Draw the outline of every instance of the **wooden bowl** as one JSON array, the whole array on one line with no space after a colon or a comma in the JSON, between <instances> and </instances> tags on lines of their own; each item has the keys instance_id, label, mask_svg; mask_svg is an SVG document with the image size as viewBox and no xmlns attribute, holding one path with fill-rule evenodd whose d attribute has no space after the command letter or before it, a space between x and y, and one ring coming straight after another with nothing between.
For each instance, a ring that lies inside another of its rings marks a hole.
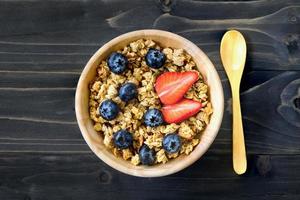
<instances>
[{"instance_id":1,"label":"wooden bowl","mask_svg":"<svg viewBox=\"0 0 300 200\"><path fill-rule=\"evenodd\" d=\"M156 177L168 175L180 171L198 160L208 149L214 140L217 134L221 124L223 115L224 102L223 91L220 79L213 65L207 56L194 44L188 40L178 35L169 32L158 30L141 30L127 33L113 39L101 47L89 60L82 73L79 80L76 92L75 103L76 115L79 127L85 140L93 152L104 162L117 170L130 175L145 177ZM199 144L189 155L182 155L175 159L171 160L165 164L160 164L152 166L133 166L130 162L114 156L103 144L103 137L96 132L93 128L93 123L89 116L89 90L88 86L90 82L96 75L96 69L101 60L106 59L111 52L118 50L133 41L142 38L151 39L157 42L164 47L181 48L183 49L192 56L200 71L209 87L210 99L213 109L213 113L211 116L210 122L204 131Z\"/></svg>"}]
</instances>

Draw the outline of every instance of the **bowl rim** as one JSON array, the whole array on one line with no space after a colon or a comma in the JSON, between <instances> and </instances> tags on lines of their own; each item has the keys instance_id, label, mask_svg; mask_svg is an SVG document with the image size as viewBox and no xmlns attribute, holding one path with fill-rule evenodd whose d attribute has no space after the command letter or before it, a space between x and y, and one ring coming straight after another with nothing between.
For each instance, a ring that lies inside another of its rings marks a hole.
<instances>
[{"instance_id":1,"label":"bowl rim","mask_svg":"<svg viewBox=\"0 0 300 200\"><path fill-rule=\"evenodd\" d=\"M143 29L125 33L118 36L112 39L99 48L93 55L89 60L85 66L80 76L79 80L77 84L75 96L75 110L77 122L83 137L86 142L95 155L111 167L117 170L126 174L135 176L144 177L157 177L169 175L177 172L191 165L199 159L209 148L215 139L218 133L223 119L224 107L224 94L223 89L220 78L213 64L205 53L196 45L192 42L185 38L174 33L166 31L154 29ZM155 165L148 168L144 170L142 174L136 173L136 169L133 168L129 168L122 166L118 163L117 163L100 151L95 149L90 138L88 137L89 133L86 127L85 123L81 122L82 118L83 108L79 106L82 100L82 96L79 90L81 90L84 84L84 81L89 72L89 71L93 64L97 61L99 56L106 51L111 47L115 45L120 41L137 35L145 36L150 35L167 35L170 37L174 37L177 39L182 41L190 46L195 50L197 54L199 53L211 67L210 71L213 75L215 83L217 86L219 94L218 98L220 98L220 110L218 110L217 121L214 125L215 129L210 135L210 139L208 141L206 149L191 157L189 154L190 159L186 162L181 163L181 165L175 165L170 169L166 170L155 167L156 166L162 166L160 165Z\"/></svg>"}]
</instances>

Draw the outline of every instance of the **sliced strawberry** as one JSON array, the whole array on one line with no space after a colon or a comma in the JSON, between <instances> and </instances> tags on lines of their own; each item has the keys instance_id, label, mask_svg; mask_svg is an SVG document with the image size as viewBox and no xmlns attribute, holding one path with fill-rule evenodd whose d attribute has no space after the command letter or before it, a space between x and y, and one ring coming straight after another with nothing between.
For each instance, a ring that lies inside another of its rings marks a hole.
<instances>
[{"instance_id":1,"label":"sliced strawberry","mask_svg":"<svg viewBox=\"0 0 300 200\"><path fill-rule=\"evenodd\" d=\"M160 75L157 79L155 85L155 89L162 103L168 105L173 104L179 101L185 94L193 84L197 81L199 77L198 72L194 71L187 71L183 72L166 72Z\"/></svg>"},{"instance_id":2,"label":"sliced strawberry","mask_svg":"<svg viewBox=\"0 0 300 200\"><path fill-rule=\"evenodd\" d=\"M170 123L178 123L183 121L194 115L199 112L202 107L202 106L201 102L196 101L188 99L184 99L179 102L175 104L171 105L167 105L165 106L161 109L165 122Z\"/></svg>"}]
</instances>

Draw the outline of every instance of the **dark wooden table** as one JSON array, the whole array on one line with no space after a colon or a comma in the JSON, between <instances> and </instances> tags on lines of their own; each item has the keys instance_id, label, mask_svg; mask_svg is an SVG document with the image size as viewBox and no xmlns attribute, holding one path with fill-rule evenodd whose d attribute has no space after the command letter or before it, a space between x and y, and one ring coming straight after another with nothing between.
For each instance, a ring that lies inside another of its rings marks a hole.
<instances>
[{"instance_id":1,"label":"dark wooden table","mask_svg":"<svg viewBox=\"0 0 300 200\"><path fill-rule=\"evenodd\" d=\"M278 200L300 200L300 0L216 1L168 0L163 1L155 0L110 0L95 1L67 0L42 1L36 0L0 0L0 200L39 200L130 199L167 199ZM145 28L153 28L171 31L190 39L206 52L215 65L222 80L225 94L225 113L223 123L215 142L203 158L190 167L176 174L161 178L139 178L125 175L111 168L98 159L90 150L83 139L77 125L74 110L74 95L77 81L84 66L89 58L99 47L112 38L124 32ZM240 30L245 36L249 52L241 90L241 99L248 156L248 172L242 176L235 175L232 169L231 152L231 97L227 78L220 62L219 47L221 38L225 31L232 28Z\"/></svg>"}]
</instances>

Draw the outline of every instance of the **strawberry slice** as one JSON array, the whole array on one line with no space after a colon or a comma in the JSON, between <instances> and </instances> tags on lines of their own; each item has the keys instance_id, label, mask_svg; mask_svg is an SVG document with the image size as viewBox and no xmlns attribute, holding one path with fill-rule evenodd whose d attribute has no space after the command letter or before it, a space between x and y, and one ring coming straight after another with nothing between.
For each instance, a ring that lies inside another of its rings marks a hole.
<instances>
[{"instance_id":1,"label":"strawberry slice","mask_svg":"<svg viewBox=\"0 0 300 200\"><path fill-rule=\"evenodd\" d=\"M173 104L179 101L185 94L193 84L194 83L198 80L199 76L197 71L187 71L183 72L166 72L160 75L157 79L155 85L155 89L162 103L168 105Z\"/></svg>"},{"instance_id":2,"label":"strawberry slice","mask_svg":"<svg viewBox=\"0 0 300 200\"><path fill-rule=\"evenodd\" d=\"M178 123L183 121L194 115L199 112L202 107L202 106L201 102L196 101L188 99L184 99L179 102L175 104L171 105L167 105L165 106L161 109L165 122L170 123Z\"/></svg>"}]
</instances>

